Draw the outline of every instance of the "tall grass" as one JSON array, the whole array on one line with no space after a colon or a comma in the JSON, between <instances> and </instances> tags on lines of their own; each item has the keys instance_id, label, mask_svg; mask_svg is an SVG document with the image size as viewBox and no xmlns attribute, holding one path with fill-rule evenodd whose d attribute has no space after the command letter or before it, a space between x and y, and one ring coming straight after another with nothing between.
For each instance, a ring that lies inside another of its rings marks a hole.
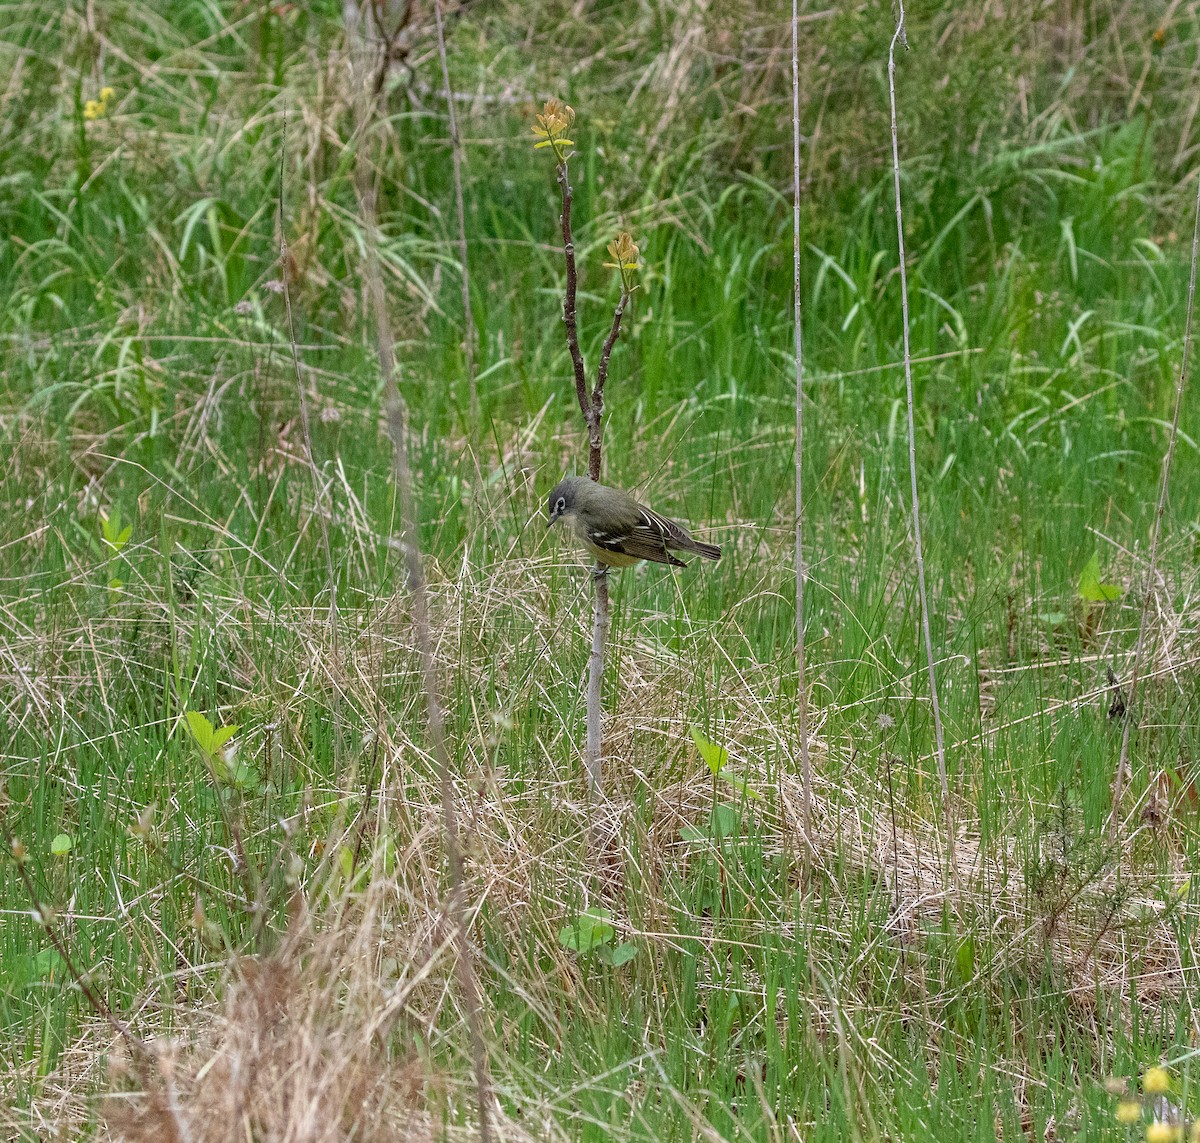
<instances>
[{"instance_id":1,"label":"tall grass","mask_svg":"<svg viewBox=\"0 0 1200 1143\"><path fill-rule=\"evenodd\" d=\"M1111 1102L1096 1081L1189 1051L1195 992L1196 543L1200 410L1185 403L1158 559L1162 574L1128 783L1132 838L1119 856L1103 838L1122 729L1108 721L1107 667L1129 679L1141 577L1180 354L1195 127L1189 113L1196 15L1152 6L990 9L931 4L910 17L901 121L917 467L949 769L961 813L960 887L947 887L929 837L939 798L908 541L901 321L886 159L888 5L800 7L800 110L811 137L804 179L806 556L816 862L797 870L793 386L786 15L778 6L595 8L584 21L555 5L446 7L447 60L459 115L480 417L472 420L465 371L453 174L432 10L420 9L381 73L388 145L378 160L378 256L399 353L437 663L455 758L498 1134L634 1139L930 1136L949 1139L1110 1130ZM390 1106L454 1133L472 1125L467 1027L438 919L445 886L434 843L441 806L406 591L388 545L399 521L380 370L364 302L354 100L339 4L233 9L194 4L73 7L23 0L0 19L0 332L6 350L0 387L0 729L6 820L82 971L139 1035L179 1037L179 1081L197 1094L237 1030L236 965L286 963L294 1043L352 1044L357 1076L418 1077ZM636 230L646 267L610 388L606 476L719 539L728 556L703 574L626 573L612 591L606 789L619 807L623 868L598 889L585 863L586 787L578 768L587 646L586 571L542 537L540 504L578 445L560 327L561 254L549 237L556 190L528 154L528 105L552 91L587 109L575 187L584 352L595 359L618 289L599 264L614 229ZM0 964L5 1124L18 1138L94 1124L107 1035L46 946L15 867L3 865ZM242 788L217 780L182 727L185 709L236 726ZM308 462L279 275L275 192L282 153L298 383L311 412ZM559 939L598 907L635 955L622 966ZM692 746L690 727L727 748L737 784L713 779ZM1094 554L1108 601L1080 582ZM249 867L262 874L264 909L246 890ZM336 631L339 671L323 670Z\"/></svg>"}]
</instances>

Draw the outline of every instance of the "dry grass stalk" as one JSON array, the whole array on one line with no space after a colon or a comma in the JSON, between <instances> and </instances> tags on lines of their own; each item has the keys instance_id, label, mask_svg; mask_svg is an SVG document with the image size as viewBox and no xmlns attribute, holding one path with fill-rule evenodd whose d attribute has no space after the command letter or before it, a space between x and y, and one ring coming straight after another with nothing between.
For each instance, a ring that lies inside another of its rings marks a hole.
<instances>
[{"instance_id":1,"label":"dry grass stalk","mask_svg":"<svg viewBox=\"0 0 1200 1143\"><path fill-rule=\"evenodd\" d=\"M1146 587L1141 609L1135 653L1129 685L1127 711L1124 717L1119 760L1112 784L1112 805L1107 825L1109 836L1114 837L1119 833L1120 807L1127 773L1131 730L1136 715L1134 706L1145 647L1151 602L1155 593L1160 536L1168 491L1171 468L1179 433L1179 424L1191 346L1198 257L1200 253L1200 179L1198 179L1196 206L1184 334L1180 365L1176 383L1173 415L1165 453L1163 458L1159 495L1151 530Z\"/></svg>"},{"instance_id":2,"label":"dry grass stalk","mask_svg":"<svg viewBox=\"0 0 1200 1143\"><path fill-rule=\"evenodd\" d=\"M110 1136L124 1143L245 1143L346 1143L359 1138L394 1143L429 1143L442 1138L467 1140L475 1133L454 1124L444 1105L457 1102L448 1077L436 1075L424 1064L407 1028L432 1025L446 1000L445 977L456 954L426 910L436 910L435 893L423 901L407 895L401 879L384 873L379 850L369 864L361 892L346 888L335 896L324 919L298 907L278 952L269 958L238 961L220 1013L197 1024L187 1044L169 1044L158 1052L153 1085L130 1073L121 1054L110 1054L111 1093L102 1102L103 1117ZM515 1142L529 1138L519 1128L500 1119L496 1136Z\"/></svg>"},{"instance_id":3,"label":"dry grass stalk","mask_svg":"<svg viewBox=\"0 0 1200 1143\"><path fill-rule=\"evenodd\" d=\"M808 731L808 697L804 621L804 583L806 574L802 531L803 519L803 491L802 470L803 448L803 367L801 313L800 237L801 150L798 48L799 30L798 0L792 0L792 107L793 150L794 334L795 382L795 503L796 645L800 750L802 785L802 828L807 842L812 818L812 789Z\"/></svg>"},{"instance_id":4,"label":"dry grass stalk","mask_svg":"<svg viewBox=\"0 0 1200 1143\"><path fill-rule=\"evenodd\" d=\"M462 171L463 151L458 129L454 93L450 76L445 41L442 0L435 0L434 7L438 48L443 79L450 135L461 269L462 302L464 313L464 343L469 389L469 401L472 425L478 424L478 404L474 360L474 327L471 307L467 241L466 236Z\"/></svg>"},{"instance_id":5,"label":"dry grass stalk","mask_svg":"<svg viewBox=\"0 0 1200 1143\"><path fill-rule=\"evenodd\" d=\"M900 174L895 86L895 49L898 42L907 47L903 0L897 0L897 26L889 45L888 73L894 189L903 326L903 351L907 406L907 418L912 528L921 612L923 638L926 654L936 745L936 756L945 823L947 851L951 875L956 876L957 869L954 812L949 788L941 714L932 639L921 530L915 442L915 422L910 339L910 324Z\"/></svg>"},{"instance_id":6,"label":"dry grass stalk","mask_svg":"<svg viewBox=\"0 0 1200 1143\"><path fill-rule=\"evenodd\" d=\"M287 242L286 214L284 209L287 125L286 114L282 126L279 172L278 218L280 251L280 279L285 306L288 340L294 372L306 463L313 481L315 501L314 510L318 521L326 565L326 576L329 595L328 628L330 659L327 671L332 682L333 743L335 766L340 761L341 745L341 720L340 687L337 676L339 658L337 581L327 518L332 512L332 506L325 508L328 491L315 460L312 439L310 413L301 371L289 281L293 273L293 265Z\"/></svg>"},{"instance_id":7,"label":"dry grass stalk","mask_svg":"<svg viewBox=\"0 0 1200 1143\"><path fill-rule=\"evenodd\" d=\"M419 528L408 448L407 410L397 382L395 349L379 260L375 181L366 158L367 129L375 107L375 98L366 98L361 106L356 181L365 238L365 275L375 328L377 352L383 378L388 430L393 448L394 476L399 499L402 533L397 542L403 558L411 601L413 627L418 648L431 749L439 775L445 847L450 883L446 909L454 934L457 973L465 1004L476 1086L480 1143L490 1143L491 1105L483 1029L482 998L472 959L472 951L464 913L462 853L440 681L436 659L427 588L419 542Z\"/></svg>"}]
</instances>

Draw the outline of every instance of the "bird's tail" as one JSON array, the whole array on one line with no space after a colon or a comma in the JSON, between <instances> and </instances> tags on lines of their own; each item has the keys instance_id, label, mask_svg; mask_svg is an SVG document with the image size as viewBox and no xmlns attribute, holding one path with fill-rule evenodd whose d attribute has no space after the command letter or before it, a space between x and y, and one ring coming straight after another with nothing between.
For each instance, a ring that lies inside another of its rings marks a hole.
<instances>
[{"instance_id":1,"label":"bird's tail","mask_svg":"<svg viewBox=\"0 0 1200 1143\"><path fill-rule=\"evenodd\" d=\"M721 547L697 541L693 541L691 550L703 558L715 561L720 559L722 554Z\"/></svg>"}]
</instances>

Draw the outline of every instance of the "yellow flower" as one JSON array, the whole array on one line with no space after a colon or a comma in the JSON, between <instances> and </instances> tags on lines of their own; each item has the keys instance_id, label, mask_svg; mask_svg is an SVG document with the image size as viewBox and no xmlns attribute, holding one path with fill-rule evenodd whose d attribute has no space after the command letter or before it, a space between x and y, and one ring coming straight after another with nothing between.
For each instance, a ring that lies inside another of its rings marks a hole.
<instances>
[{"instance_id":1,"label":"yellow flower","mask_svg":"<svg viewBox=\"0 0 1200 1143\"><path fill-rule=\"evenodd\" d=\"M559 162L563 161L565 148L573 145L573 141L565 136L574 121L575 111L556 97L545 101L542 112L536 116L532 131L542 139L535 145L535 149L552 147Z\"/></svg>"},{"instance_id":2,"label":"yellow flower","mask_svg":"<svg viewBox=\"0 0 1200 1143\"><path fill-rule=\"evenodd\" d=\"M115 93L113 88L109 86L101 88L99 95L101 103L106 105L114 97Z\"/></svg>"},{"instance_id":3,"label":"yellow flower","mask_svg":"<svg viewBox=\"0 0 1200 1143\"><path fill-rule=\"evenodd\" d=\"M1142 1112L1141 1104L1135 1100L1123 1100L1117 1104L1115 1115L1118 1122L1124 1125L1132 1125L1140 1120Z\"/></svg>"},{"instance_id":4,"label":"yellow flower","mask_svg":"<svg viewBox=\"0 0 1200 1143\"><path fill-rule=\"evenodd\" d=\"M89 100L85 103L83 112L85 120L95 120L103 116L106 110L104 104L94 100Z\"/></svg>"},{"instance_id":5,"label":"yellow flower","mask_svg":"<svg viewBox=\"0 0 1200 1143\"><path fill-rule=\"evenodd\" d=\"M1155 1121L1147 1125L1145 1135L1146 1143L1180 1143L1183 1132L1180 1126L1162 1121Z\"/></svg>"},{"instance_id":6,"label":"yellow flower","mask_svg":"<svg viewBox=\"0 0 1200 1143\"><path fill-rule=\"evenodd\" d=\"M1144 1074L1142 1082L1143 1091L1148 1094L1156 1095L1168 1093L1170 1086L1170 1077L1168 1071L1159 1065L1148 1069Z\"/></svg>"},{"instance_id":7,"label":"yellow flower","mask_svg":"<svg viewBox=\"0 0 1200 1143\"><path fill-rule=\"evenodd\" d=\"M615 261L603 264L608 268L615 268L625 272L639 269L639 249L628 232L621 232L614 241L609 244L607 248L609 254Z\"/></svg>"}]
</instances>

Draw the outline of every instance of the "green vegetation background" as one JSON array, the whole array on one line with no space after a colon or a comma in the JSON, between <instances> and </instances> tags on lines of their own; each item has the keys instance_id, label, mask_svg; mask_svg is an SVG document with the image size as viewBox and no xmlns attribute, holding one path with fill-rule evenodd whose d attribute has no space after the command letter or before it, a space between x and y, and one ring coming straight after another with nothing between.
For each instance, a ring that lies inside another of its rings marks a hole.
<instances>
[{"instance_id":1,"label":"green vegetation background","mask_svg":"<svg viewBox=\"0 0 1200 1143\"><path fill-rule=\"evenodd\" d=\"M938 819L906 514L906 449L886 80L891 4L802 5L803 239L811 585L807 602L823 805L832 826L826 883L798 881L785 844L744 805L736 867L723 891L652 829L659 792L702 771L685 728L696 724L764 777L789 766L794 737L790 130L787 12L779 4L556 4L473 3L449 15L448 44L466 148L466 211L481 418L468 414L450 156L435 45L425 11L398 41L377 148L385 271L409 409L425 548L444 623L441 653L466 792L510 799L537 855L517 939L505 908L483 909L475 932L496 977L535 981L540 1008L490 987L488 1021L509 1108L544 1102L576 1138L692 1138L692 1106L724 1137L772 1138L768 1108L815 1140L854 1134L988 1139L1078 1111L1089 1138L1108 1130L1097 1080L1190 1044L1197 1018L1191 954L1167 980L1141 968L1137 919L1119 888L1083 917L1077 963L1046 955L1045 920L1112 865L1101 839L1120 732L1107 722L1106 666L1127 678L1147 539L1181 351L1197 155L1197 9L1190 3L914 3L897 76L927 552L953 784L974 843L1009 848L1028 912L1014 934L980 891L978 912L889 937L893 887L841 855L842 827L884 822L883 761L890 758L898 813L915 828ZM30 847L42 896L63 910L72 947L118 1009L166 1027L219 986L225 949L256 949L266 937L245 906L221 791L179 723L185 708L243 728L245 847L269 870L284 817L298 815L308 871L337 815L363 809L381 721L420 743L421 695L403 640L371 687L342 689L319 666L331 593L317 512L328 515L344 654L402 606L381 386L364 305L353 102L340 5L9 2L0 17L0 740L8 825ZM580 909L579 780L587 587L573 559L543 536L541 497L584 452L559 315L563 275L552 169L532 147L530 112L550 94L576 107L574 175L584 348L593 363L617 293L602 254L617 228L632 231L646 264L609 379L605 474L727 546L720 566L626 574L618 584L609 703L639 846L667 848L663 879L629 887L628 926L661 932L623 969L581 962L578 992L547 983L559 926ZM1199 700L1195 660L1200 401L1187 402L1166 522L1156 680L1135 740L1130 804L1140 869L1159 879L1183 950L1192 947L1199 887L1171 878L1194 861ZM0 1021L14 1107L33 1104L90 1017L44 945L12 863L0 869ZM317 506L304 454L278 268L280 176L300 363L327 500ZM1129 927L1124 971L1101 979L1082 954L1107 909ZM1125 594L1107 605L1081 599L1078 579L1092 557ZM427 1051L452 1062L461 1031L446 1026ZM418 749L402 767L415 790L430 776ZM153 803L155 845L132 828ZM198 894L211 927L193 925Z\"/></svg>"}]
</instances>

